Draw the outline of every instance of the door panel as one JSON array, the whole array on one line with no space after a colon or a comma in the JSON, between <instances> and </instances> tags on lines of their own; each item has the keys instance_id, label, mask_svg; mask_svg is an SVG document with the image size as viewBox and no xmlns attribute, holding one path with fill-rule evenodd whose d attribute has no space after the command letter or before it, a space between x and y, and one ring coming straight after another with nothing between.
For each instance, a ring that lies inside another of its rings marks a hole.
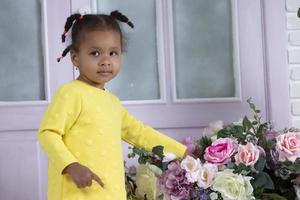
<instances>
[{"instance_id":1,"label":"door panel","mask_svg":"<svg viewBox=\"0 0 300 200\"><path fill-rule=\"evenodd\" d=\"M75 73L69 58L65 58L58 64L56 58L60 56L65 47L60 41L60 37L66 19L72 10L73 12L82 7L91 6L95 12L97 8L96 1L76 0L68 1L54 0L48 1L42 0L43 40L44 83L45 101L32 101L0 102L0 200L45 200L47 187L47 159L37 143L37 130L43 114L46 109L51 97L59 86L73 79ZM171 75L173 64L170 48L168 21L169 16L168 11L170 1L157 1L160 6L156 7L158 14L158 20L165 25L163 32L159 32L161 45L158 56L163 63L164 69L158 71L163 74L161 82L166 83L166 102L152 103L141 101L137 102L125 102L125 105L131 113L146 123L162 131L166 130L171 137L171 132L186 133L191 130L196 134L201 134L195 132L205 126L211 121L220 119L225 121L225 123L238 120L243 114L250 114L246 100L251 96L266 118L268 117L267 110L267 100L265 92L265 72L262 21L262 9L260 0L248 0L238 1L237 7L238 13L238 43L239 51L241 91L241 101L231 101L181 102L175 102L171 90L177 87L172 83ZM165 9L167 13L162 13L160 9ZM177 138L183 138L177 134Z\"/></svg>"},{"instance_id":2,"label":"door panel","mask_svg":"<svg viewBox=\"0 0 300 200\"><path fill-rule=\"evenodd\" d=\"M25 56L33 62L42 60L40 68L43 77L37 77L38 75L31 70L26 70L31 67L29 63L24 62L22 68L15 71L17 75L20 71L18 78L18 82L14 81L14 84L19 84L17 90L10 89L9 81L13 81L9 73L5 74L1 70L1 87L5 88L4 92L14 93L14 99L0 99L0 200L43 200L47 199L47 160L37 141L37 131L42 117L54 92L60 85L73 79L73 68L69 59L64 59L58 64L56 58L60 56L65 47L60 40L60 35L62 34L65 21L70 13L70 1L53 0L49 1L43 0L29 0L33 2L39 2L40 6L34 8L39 10L41 20L40 41L43 49L38 52L42 55ZM35 87L24 87L34 81L40 79L44 82L39 88L45 94L43 98L31 98L21 98L18 91L34 90ZM18 30L19 38L15 38L16 40L21 39L24 43L32 38L22 34L22 30L18 29L12 29L12 31ZM28 7L21 2L18 9L27 9ZM13 52L7 55L7 59L15 59ZM29 23L30 20L18 19L23 24ZM16 6L16 1L7 1L6 3ZM30 52L31 46L29 45L25 48ZM1 63L0 68L3 69L3 63ZM35 11L26 10L26 13ZM14 27L17 24L9 24ZM15 70L10 70L11 74ZM26 28L30 29L30 25ZM32 37L36 37L33 33ZM25 46L21 42L20 45ZM15 55L19 55L17 51Z\"/></svg>"},{"instance_id":3,"label":"door panel","mask_svg":"<svg viewBox=\"0 0 300 200\"><path fill-rule=\"evenodd\" d=\"M36 135L36 132L30 132L24 131L22 132L18 132L0 133L0 196L1 200L28 200L39 199L40 184L39 161L39 156L38 152L39 147L37 143L35 135Z\"/></svg>"}]
</instances>

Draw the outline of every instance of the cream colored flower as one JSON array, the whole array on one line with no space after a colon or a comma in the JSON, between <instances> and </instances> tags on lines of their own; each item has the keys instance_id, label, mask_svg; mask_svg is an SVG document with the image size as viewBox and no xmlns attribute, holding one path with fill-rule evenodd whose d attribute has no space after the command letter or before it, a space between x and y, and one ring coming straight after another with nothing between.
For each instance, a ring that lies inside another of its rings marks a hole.
<instances>
[{"instance_id":1,"label":"cream colored flower","mask_svg":"<svg viewBox=\"0 0 300 200\"><path fill-rule=\"evenodd\" d=\"M294 189L297 196L298 197L294 200L300 200L300 187L296 185L294 185Z\"/></svg>"},{"instance_id":2,"label":"cream colored flower","mask_svg":"<svg viewBox=\"0 0 300 200\"><path fill-rule=\"evenodd\" d=\"M186 158L182 160L181 164L181 168L185 170L186 172L186 177L190 183L193 183L197 181L199 176L201 167L201 163L199 159L200 158L194 159L194 158L190 156L186 156Z\"/></svg>"},{"instance_id":3,"label":"cream colored flower","mask_svg":"<svg viewBox=\"0 0 300 200\"><path fill-rule=\"evenodd\" d=\"M227 169L221 172L217 172L215 178L214 182L212 186L212 190L220 192L224 200L247 200L251 199L253 191L253 189L250 182L251 177L243 176L238 174L234 174L231 170Z\"/></svg>"},{"instance_id":4,"label":"cream colored flower","mask_svg":"<svg viewBox=\"0 0 300 200\"><path fill-rule=\"evenodd\" d=\"M220 130L223 129L223 121L219 120L218 121L214 121L210 123L209 124L209 128L215 133L216 133Z\"/></svg>"},{"instance_id":5,"label":"cream colored flower","mask_svg":"<svg viewBox=\"0 0 300 200\"><path fill-rule=\"evenodd\" d=\"M213 183L214 177L218 169L217 165L215 165L210 163L206 163L204 164L203 164L200 170L200 172L198 176L197 183L198 186L205 189L209 188Z\"/></svg>"},{"instance_id":6,"label":"cream colored flower","mask_svg":"<svg viewBox=\"0 0 300 200\"><path fill-rule=\"evenodd\" d=\"M211 200L217 200L218 198L218 194L214 192L211 192L213 193L209 193L211 194L209 195Z\"/></svg>"},{"instance_id":7,"label":"cream colored flower","mask_svg":"<svg viewBox=\"0 0 300 200\"><path fill-rule=\"evenodd\" d=\"M176 159L176 155L172 153L165 153L164 155L163 162L169 162Z\"/></svg>"},{"instance_id":8,"label":"cream colored flower","mask_svg":"<svg viewBox=\"0 0 300 200\"><path fill-rule=\"evenodd\" d=\"M210 123L209 122L209 126L203 130L202 134L203 136L207 136L209 138L213 137L219 130L223 129L223 122L219 120L218 121L214 121Z\"/></svg>"},{"instance_id":9,"label":"cream colored flower","mask_svg":"<svg viewBox=\"0 0 300 200\"><path fill-rule=\"evenodd\" d=\"M161 193L159 189L158 177L162 172L159 168L153 165L147 164L143 164L145 165L139 165L137 169L136 182L137 187L136 194L139 198L144 199L144 196L146 193L147 199L151 200L155 200Z\"/></svg>"}]
</instances>

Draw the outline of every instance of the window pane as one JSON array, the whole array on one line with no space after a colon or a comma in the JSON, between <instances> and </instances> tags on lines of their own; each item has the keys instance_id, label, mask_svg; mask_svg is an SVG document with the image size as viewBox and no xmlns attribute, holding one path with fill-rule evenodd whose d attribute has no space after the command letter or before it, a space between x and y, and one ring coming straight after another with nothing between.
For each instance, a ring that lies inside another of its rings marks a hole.
<instances>
[{"instance_id":1,"label":"window pane","mask_svg":"<svg viewBox=\"0 0 300 200\"><path fill-rule=\"evenodd\" d=\"M127 16L128 16L135 26L133 30L127 25L122 23L122 29L125 34L125 39L127 39L126 46L126 51L123 55L122 60L121 70L118 76L108 84L108 89L110 90L119 96L121 100L147 100L160 99L160 91L159 86L156 42L156 16L155 1L153 0L144 1L136 0L128 0L124 1L116 0L98 0L98 10L101 14L103 12L108 14L114 10L118 10Z\"/></svg>"},{"instance_id":2,"label":"window pane","mask_svg":"<svg viewBox=\"0 0 300 200\"><path fill-rule=\"evenodd\" d=\"M1 0L0 13L0 25L1 29L0 40L0 66L0 101L17 101L40 100L45 100L44 81L43 56L41 34L41 9L40 0L29 0L25 3L21 0Z\"/></svg>"},{"instance_id":3,"label":"window pane","mask_svg":"<svg viewBox=\"0 0 300 200\"><path fill-rule=\"evenodd\" d=\"M235 89L233 63L233 39L231 5L231 0L184 0L186 1L175 0L173 3L173 18L174 30L175 52L175 60L176 90L177 98L181 99L192 98L205 98L228 97L234 97L235 93Z\"/></svg>"}]
</instances>

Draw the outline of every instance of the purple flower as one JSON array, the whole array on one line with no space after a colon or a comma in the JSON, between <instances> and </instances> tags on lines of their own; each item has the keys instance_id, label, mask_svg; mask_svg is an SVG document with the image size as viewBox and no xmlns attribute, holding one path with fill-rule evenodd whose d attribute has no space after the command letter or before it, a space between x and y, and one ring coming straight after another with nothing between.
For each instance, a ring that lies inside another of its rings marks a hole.
<instances>
[{"instance_id":1,"label":"purple flower","mask_svg":"<svg viewBox=\"0 0 300 200\"><path fill-rule=\"evenodd\" d=\"M184 170L180 167L180 163L177 161L173 162L172 162L168 165L168 169L160 176L159 183L161 191L172 200L186 200L190 199L190 195L192 188L192 184L188 182L188 181L185 175L186 175L186 171Z\"/></svg>"},{"instance_id":2,"label":"purple flower","mask_svg":"<svg viewBox=\"0 0 300 200\"><path fill-rule=\"evenodd\" d=\"M193 139L191 139L193 138L189 136L185 138L180 142L183 144L187 147L187 151L192 154L195 150L196 145L195 144Z\"/></svg>"},{"instance_id":3,"label":"purple flower","mask_svg":"<svg viewBox=\"0 0 300 200\"><path fill-rule=\"evenodd\" d=\"M273 140L275 139L278 134L277 132L269 130L270 131L266 131L264 135L266 140L268 141Z\"/></svg>"},{"instance_id":4,"label":"purple flower","mask_svg":"<svg viewBox=\"0 0 300 200\"><path fill-rule=\"evenodd\" d=\"M271 149L269 153L270 153L270 158L268 159L267 168L272 169L270 170L274 170L279 163L279 153L275 150L277 149Z\"/></svg>"},{"instance_id":5,"label":"purple flower","mask_svg":"<svg viewBox=\"0 0 300 200\"><path fill-rule=\"evenodd\" d=\"M209 190L208 189L204 189L200 188L199 195L199 199L202 200L208 200L209 198Z\"/></svg>"},{"instance_id":6,"label":"purple flower","mask_svg":"<svg viewBox=\"0 0 300 200\"><path fill-rule=\"evenodd\" d=\"M210 199L209 196L210 189L196 188L195 188L191 191L190 195L191 199L196 200L208 200Z\"/></svg>"}]
</instances>

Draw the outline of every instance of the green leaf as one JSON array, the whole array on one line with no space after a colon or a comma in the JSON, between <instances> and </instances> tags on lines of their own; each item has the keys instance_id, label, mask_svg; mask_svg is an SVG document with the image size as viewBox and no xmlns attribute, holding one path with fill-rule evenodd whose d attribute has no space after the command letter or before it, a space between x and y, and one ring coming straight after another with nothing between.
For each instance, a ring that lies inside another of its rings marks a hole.
<instances>
[{"instance_id":1,"label":"green leaf","mask_svg":"<svg viewBox=\"0 0 300 200\"><path fill-rule=\"evenodd\" d=\"M236 165L232 162L228 162L230 163L227 163L226 167L230 169L235 169L236 167Z\"/></svg>"},{"instance_id":2,"label":"green leaf","mask_svg":"<svg viewBox=\"0 0 300 200\"><path fill-rule=\"evenodd\" d=\"M235 168L234 173L236 173L246 175L250 173L251 171L251 166L246 166L245 164L241 163L236 167Z\"/></svg>"},{"instance_id":3,"label":"green leaf","mask_svg":"<svg viewBox=\"0 0 300 200\"><path fill-rule=\"evenodd\" d=\"M164 157L163 152L164 147L159 145L160 146L156 146L152 148L152 152L162 158Z\"/></svg>"},{"instance_id":4,"label":"green leaf","mask_svg":"<svg viewBox=\"0 0 300 200\"><path fill-rule=\"evenodd\" d=\"M146 164L146 163L148 159L145 157L139 157L138 159L138 163L141 164Z\"/></svg>"},{"instance_id":5,"label":"green leaf","mask_svg":"<svg viewBox=\"0 0 300 200\"><path fill-rule=\"evenodd\" d=\"M250 108L254 111L256 110L255 106L252 102L252 98L250 98L247 100L247 104L248 103Z\"/></svg>"},{"instance_id":6,"label":"green leaf","mask_svg":"<svg viewBox=\"0 0 300 200\"><path fill-rule=\"evenodd\" d=\"M300 164L295 164L293 165L296 172L297 173L299 174L300 172Z\"/></svg>"},{"instance_id":7,"label":"green leaf","mask_svg":"<svg viewBox=\"0 0 300 200\"><path fill-rule=\"evenodd\" d=\"M133 149L133 153L134 153L140 156L143 155L148 155L148 150L147 152L144 148L140 148L134 147Z\"/></svg>"},{"instance_id":8,"label":"green leaf","mask_svg":"<svg viewBox=\"0 0 300 200\"><path fill-rule=\"evenodd\" d=\"M260 157L257 162L256 162L254 166L256 170L259 170L257 171L262 172L264 168L266 163L266 159L262 157Z\"/></svg>"},{"instance_id":9,"label":"green leaf","mask_svg":"<svg viewBox=\"0 0 300 200\"><path fill-rule=\"evenodd\" d=\"M232 126L230 131L233 136L241 137L239 136L243 135L244 130L243 126L237 125L233 126Z\"/></svg>"},{"instance_id":10,"label":"green leaf","mask_svg":"<svg viewBox=\"0 0 300 200\"><path fill-rule=\"evenodd\" d=\"M263 123L265 124L260 124L257 130L256 134L259 139L259 140L263 140L264 138L264 131L267 127L267 123Z\"/></svg>"},{"instance_id":11,"label":"green leaf","mask_svg":"<svg viewBox=\"0 0 300 200\"><path fill-rule=\"evenodd\" d=\"M166 171L168 167L169 162L162 162L162 169L161 167L162 171Z\"/></svg>"},{"instance_id":12,"label":"green leaf","mask_svg":"<svg viewBox=\"0 0 300 200\"><path fill-rule=\"evenodd\" d=\"M287 199L275 193L263 193L262 195L262 199L260 200L287 200Z\"/></svg>"},{"instance_id":13,"label":"green leaf","mask_svg":"<svg viewBox=\"0 0 300 200\"><path fill-rule=\"evenodd\" d=\"M264 172L260 172L255 178L254 182L255 186L273 190L274 188L274 184L271 178L268 174Z\"/></svg>"},{"instance_id":14,"label":"green leaf","mask_svg":"<svg viewBox=\"0 0 300 200\"><path fill-rule=\"evenodd\" d=\"M298 163L293 163L289 161L284 161L286 162L282 162L283 166L292 171L298 174L299 172L300 174L300 164Z\"/></svg>"},{"instance_id":15,"label":"green leaf","mask_svg":"<svg viewBox=\"0 0 300 200\"><path fill-rule=\"evenodd\" d=\"M204 136L199 140L197 140L197 143L204 149L205 149L212 144L212 140L206 136Z\"/></svg>"},{"instance_id":16,"label":"green leaf","mask_svg":"<svg viewBox=\"0 0 300 200\"><path fill-rule=\"evenodd\" d=\"M245 116L243 120L243 123L244 131L247 132L253 127L252 124L249 119Z\"/></svg>"},{"instance_id":17,"label":"green leaf","mask_svg":"<svg viewBox=\"0 0 300 200\"><path fill-rule=\"evenodd\" d=\"M226 129L222 129L217 132L217 138L226 138L231 136L231 133L229 129L225 128Z\"/></svg>"}]
</instances>

